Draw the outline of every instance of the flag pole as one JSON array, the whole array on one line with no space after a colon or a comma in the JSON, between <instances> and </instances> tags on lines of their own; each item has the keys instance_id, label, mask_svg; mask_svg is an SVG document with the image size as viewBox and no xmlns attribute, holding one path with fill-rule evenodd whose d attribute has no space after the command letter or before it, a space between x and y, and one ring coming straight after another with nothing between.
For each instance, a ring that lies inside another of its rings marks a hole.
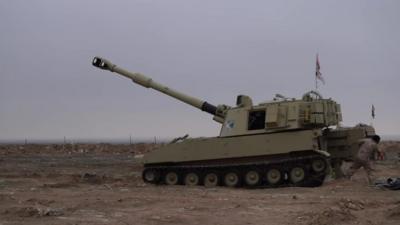
<instances>
[{"instance_id":1,"label":"flag pole","mask_svg":"<svg viewBox=\"0 0 400 225\"><path fill-rule=\"evenodd\" d=\"M319 67L318 69L319 65L318 58L318 52L316 55L316 63L315 78L315 90L318 91L318 77Z\"/></svg>"}]
</instances>

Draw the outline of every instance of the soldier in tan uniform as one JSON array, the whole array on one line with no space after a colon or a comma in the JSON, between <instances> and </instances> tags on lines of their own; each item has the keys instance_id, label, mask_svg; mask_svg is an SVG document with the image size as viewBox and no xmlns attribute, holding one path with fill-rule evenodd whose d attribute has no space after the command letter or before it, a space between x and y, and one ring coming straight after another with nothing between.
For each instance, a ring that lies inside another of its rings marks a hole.
<instances>
[{"instance_id":1,"label":"soldier in tan uniform","mask_svg":"<svg viewBox=\"0 0 400 225\"><path fill-rule=\"evenodd\" d=\"M374 160L378 152L378 147L377 145L380 141L380 137L377 135L375 135L370 138L360 140L360 145L359 150L356 157L355 156L354 161L351 166L347 175L350 178L356 171L362 167L363 167L367 175L368 180L369 184L372 184L372 174L373 170L371 161Z\"/></svg>"}]
</instances>

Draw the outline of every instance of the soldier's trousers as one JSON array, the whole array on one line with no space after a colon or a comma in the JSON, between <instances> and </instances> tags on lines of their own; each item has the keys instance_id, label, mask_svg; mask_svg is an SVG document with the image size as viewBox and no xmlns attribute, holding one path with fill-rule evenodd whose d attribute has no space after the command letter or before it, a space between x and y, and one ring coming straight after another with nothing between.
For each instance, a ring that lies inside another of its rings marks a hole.
<instances>
[{"instance_id":1,"label":"soldier's trousers","mask_svg":"<svg viewBox=\"0 0 400 225\"><path fill-rule=\"evenodd\" d=\"M363 167L367 175L368 180L369 184L372 184L373 180L373 173L372 175L373 170L371 164L371 162L369 161L358 159L356 159L351 166L350 165L349 171L347 175L350 177L359 169L362 167Z\"/></svg>"}]
</instances>

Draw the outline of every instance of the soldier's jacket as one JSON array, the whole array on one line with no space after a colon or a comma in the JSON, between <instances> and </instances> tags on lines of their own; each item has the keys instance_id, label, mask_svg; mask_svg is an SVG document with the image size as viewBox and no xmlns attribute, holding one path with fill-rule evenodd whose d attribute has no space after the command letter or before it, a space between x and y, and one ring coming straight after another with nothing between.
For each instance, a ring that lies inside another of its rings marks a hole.
<instances>
[{"instance_id":1,"label":"soldier's jacket","mask_svg":"<svg viewBox=\"0 0 400 225\"><path fill-rule=\"evenodd\" d=\"M374 159L375 155L376 154L378 150L378 146L377 145L373 140L369 139L362 139L360 142L359 152L358 150L357 158L364 161L369 161L370 159Z\"/></svg>"}]
</instances>

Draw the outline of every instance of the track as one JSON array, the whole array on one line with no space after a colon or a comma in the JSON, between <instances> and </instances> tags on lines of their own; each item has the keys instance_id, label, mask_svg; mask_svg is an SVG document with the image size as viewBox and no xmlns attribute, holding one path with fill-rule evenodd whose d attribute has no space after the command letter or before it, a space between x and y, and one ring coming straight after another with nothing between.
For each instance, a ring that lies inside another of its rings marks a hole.
<instances>
[{"instance_id":1,"label":"track","mask_svg":"<svg viewBox=\"0 0 400 225\"><path fill-rule=\"evenodd\" d=\"M314 154L310 155L293 157L277 160L254 162L230 163L217 164L205 163L202 165L195 164L177 165L157 165L145 166L142 176L144 182L153 184L180 185L190 185L188 186L203 185L209 187L217 186L238 187L252 188L285 187L290 186L313 187L322 185L324 179L329 165L328 160L324 157Z\"/></svg>"}]
</instances>

